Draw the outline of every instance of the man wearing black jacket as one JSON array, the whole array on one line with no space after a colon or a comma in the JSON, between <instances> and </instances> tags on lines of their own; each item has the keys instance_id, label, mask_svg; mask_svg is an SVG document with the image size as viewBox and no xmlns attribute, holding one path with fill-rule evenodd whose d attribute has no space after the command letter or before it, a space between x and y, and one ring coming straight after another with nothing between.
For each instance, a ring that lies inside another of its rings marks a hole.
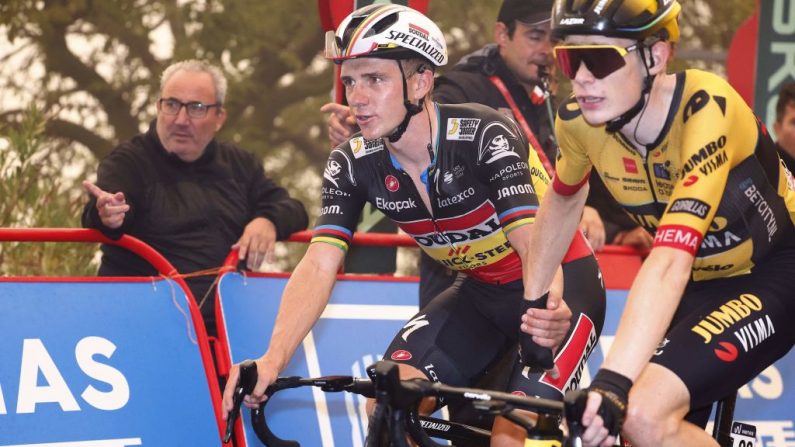
<instances>
[{"instance_id":1,"label":"man wearing black jacket","mask_svg":"<svg viewBox=\"0 0 795 447\"><path fill-rule=\"evenodd\" d=\"M215 137L227 117L223 105L227 82L219 68L202 61L189 60L173 64L162 74L160 98L157 103L157 119L151 123L148 131L120 144L99 165L96 184L87 181L83 184L92 197L85 207L82 220L83 226L98 229L113 239L128 234L144 241L165 256L180 273L189 273L220 266L233 245L239 249L240 260L246 260L249 268L255 268L273 256L274 243L307 226L308 219L304 206L265 175L262 163L252 154L232 144L218 142ZM99 276L143 276L158 275L153 267L127 250L103 244ZM209 334L215 334L214 295L210 289L214 276L189 277L187 281L197 301L202 301L201 309Z\"/></svg>"}]
</instances>

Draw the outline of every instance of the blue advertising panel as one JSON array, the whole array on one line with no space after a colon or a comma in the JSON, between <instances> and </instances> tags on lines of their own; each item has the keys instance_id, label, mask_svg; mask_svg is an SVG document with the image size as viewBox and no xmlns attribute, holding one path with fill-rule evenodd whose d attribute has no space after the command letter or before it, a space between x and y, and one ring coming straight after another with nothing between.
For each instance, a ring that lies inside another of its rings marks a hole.
<instances>
[{"instance_id":1,"label":"blue advertising panel","mask_svg":"<svg viewBox=\"0 0 795 447\"><path fill-rule=\"evenodd\" d=\"M313 376L348 374L365 377L364 368L382 354L394 335L415 312L418 287L416 283L377 281L338 281L329 305L282 375ZM327 393L312 389L302 388L280 393L268 407L269 424L276 434L282 438L299 440L301 445L331 447L362 446L366 420L363 400L355 396ZM285 278L245 277L236 273L224 275L219 284L219 295L233 362L259 357L267 346L273 321L278 310L280 296L286 282ZM795 430L793 426L795 394L795 353L791 353L739 390L735 419L757 425L757 446L772 447L795 447ZM609 290L607 312L604 331L584 370L581 385L587 386L610 348L627 294L626 290ZM260 445L248 427L248 416L245 412L246 439L249 446Z\"/></svg>"},{"instance_id":2,"label":"blue advertising panel","mask_svg":"<svg viewBox=\"0 0 795 447\"><path fill-rule=\"evenodd\" d=\"M205 371L188 309L187 297L177 284L167 279L146 282L0 282L0 325L3 329L0 348L0 446L97 447L200 445L221 445Z\"/></svg>"},{"instance_id":3,"label":"blue advertising panel","mask_svg":"<svg viewBox=\"0 0 795 447\"><path fill-rule=\"evenodd\" d=\"M312 377L341 374L366 377L365 368L380 358L394 335L417 310L418 283L414 282L352 281L343 280L337 282L328 306L317 324L306 338L282 375ZM363 398L346 393L334 394L308 388L299 388L279 393L268 406L268 420L275 433L282 438L299 440L305 446L362 446L367 421ZM237 273L224 274L219 283L218 292L233 363L259 357L267 346L273 321L278 310L279 300L287 280L283 278L245 277ZM246 441L249 446L260 445L248 424L248 412L244 411Z\"/></svg>"}]
</instances>

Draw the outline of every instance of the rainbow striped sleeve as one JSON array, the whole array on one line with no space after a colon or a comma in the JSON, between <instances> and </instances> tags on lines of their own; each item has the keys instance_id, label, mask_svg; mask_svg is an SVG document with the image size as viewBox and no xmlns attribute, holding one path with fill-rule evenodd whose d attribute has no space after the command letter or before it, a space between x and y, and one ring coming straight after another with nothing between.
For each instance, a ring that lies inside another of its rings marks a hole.
<instances>
[{"instance_id":1,"label":"rainbow striped sleeve","mask_svg":"<svg viewBox=\"0 0 795 447\"><path fill-rule=\"evenodd\" d=\"M310 243L321 242L329 244L339 248L346 253L353 235L352 231L344 227L335 225L320 225L314 228L313 236Z\"/></svg>"},{"instance_id":2,"label":"rainbow striped sleeve","mask_svg":"<svg viewBox=\"0 0 795 447\"><path fill-rule=\"evenodd\" d=\"M539 206L522 206L514 207L502 212L498 216L502 227L506 235L515 229L521 226L533 223Z\"/></svg>"}]
</instances>

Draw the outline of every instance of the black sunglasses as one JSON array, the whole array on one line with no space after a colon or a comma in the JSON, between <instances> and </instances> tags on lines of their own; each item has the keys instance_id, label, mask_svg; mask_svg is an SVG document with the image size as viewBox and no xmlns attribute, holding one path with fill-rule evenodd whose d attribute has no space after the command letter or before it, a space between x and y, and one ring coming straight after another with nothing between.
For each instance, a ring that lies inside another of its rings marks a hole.
<instances>
[{"instance_id":1,"label":"black sunglasses","mask_svg":"<svg viewBox=\"0 0 795 447\"><path fill-rule=\"evenodd\" d=\"M561 45L554 48L553 53L558 66L566 77L570 79L574 78L582 62L597 79L602 79L626 65L625 56L631 52L641 48L641 44L637 43L627 47L623 47L612 45Z\"/></svg>"}]
</instances>

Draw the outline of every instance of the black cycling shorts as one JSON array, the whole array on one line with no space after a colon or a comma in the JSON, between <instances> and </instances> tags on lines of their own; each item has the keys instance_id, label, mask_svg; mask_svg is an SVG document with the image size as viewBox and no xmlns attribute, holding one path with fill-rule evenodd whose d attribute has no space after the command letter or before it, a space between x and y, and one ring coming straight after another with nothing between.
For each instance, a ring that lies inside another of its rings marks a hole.
<instances>
[{"instance_id":1,"label":"black cycling shorts","mask_svg":"<svg viewBox=\"0 0 795 447\"><path fill-rule=\"evenodd\" d=\"M671 370L685 383L690 394L690 409L699 409L734 393L739 388L787 353L795 342L795 248L785 247L767 257L765 261L755 266L751 274L699 282L691 282L686 289L666 335L651 360Z\"/></svg>"},{"instance_id":2,"label":"black cycling shorts","mask_svg":"<svg viewBox=\"0 0 795 447\"><path fill-rule=\"evenodd\" d=\"M391 343L384 358L413 366L421 371L431 380L454 386L472 386L508 351L517 348L520 322L520 305L523 298L523 283L519 281L498 285L485 283L460 274L454 284L435 298L403 327ZM605 310L605 290L597 263L593 255L564 264L564 298L573 313L571 329L556 355L556 363L561 371L560 379L554 380L542 372L529 372L515 360L507 391L560 400L567 389L577 386L586 361L596 344L603 325Z\"/></svg>"}]
</instances>

